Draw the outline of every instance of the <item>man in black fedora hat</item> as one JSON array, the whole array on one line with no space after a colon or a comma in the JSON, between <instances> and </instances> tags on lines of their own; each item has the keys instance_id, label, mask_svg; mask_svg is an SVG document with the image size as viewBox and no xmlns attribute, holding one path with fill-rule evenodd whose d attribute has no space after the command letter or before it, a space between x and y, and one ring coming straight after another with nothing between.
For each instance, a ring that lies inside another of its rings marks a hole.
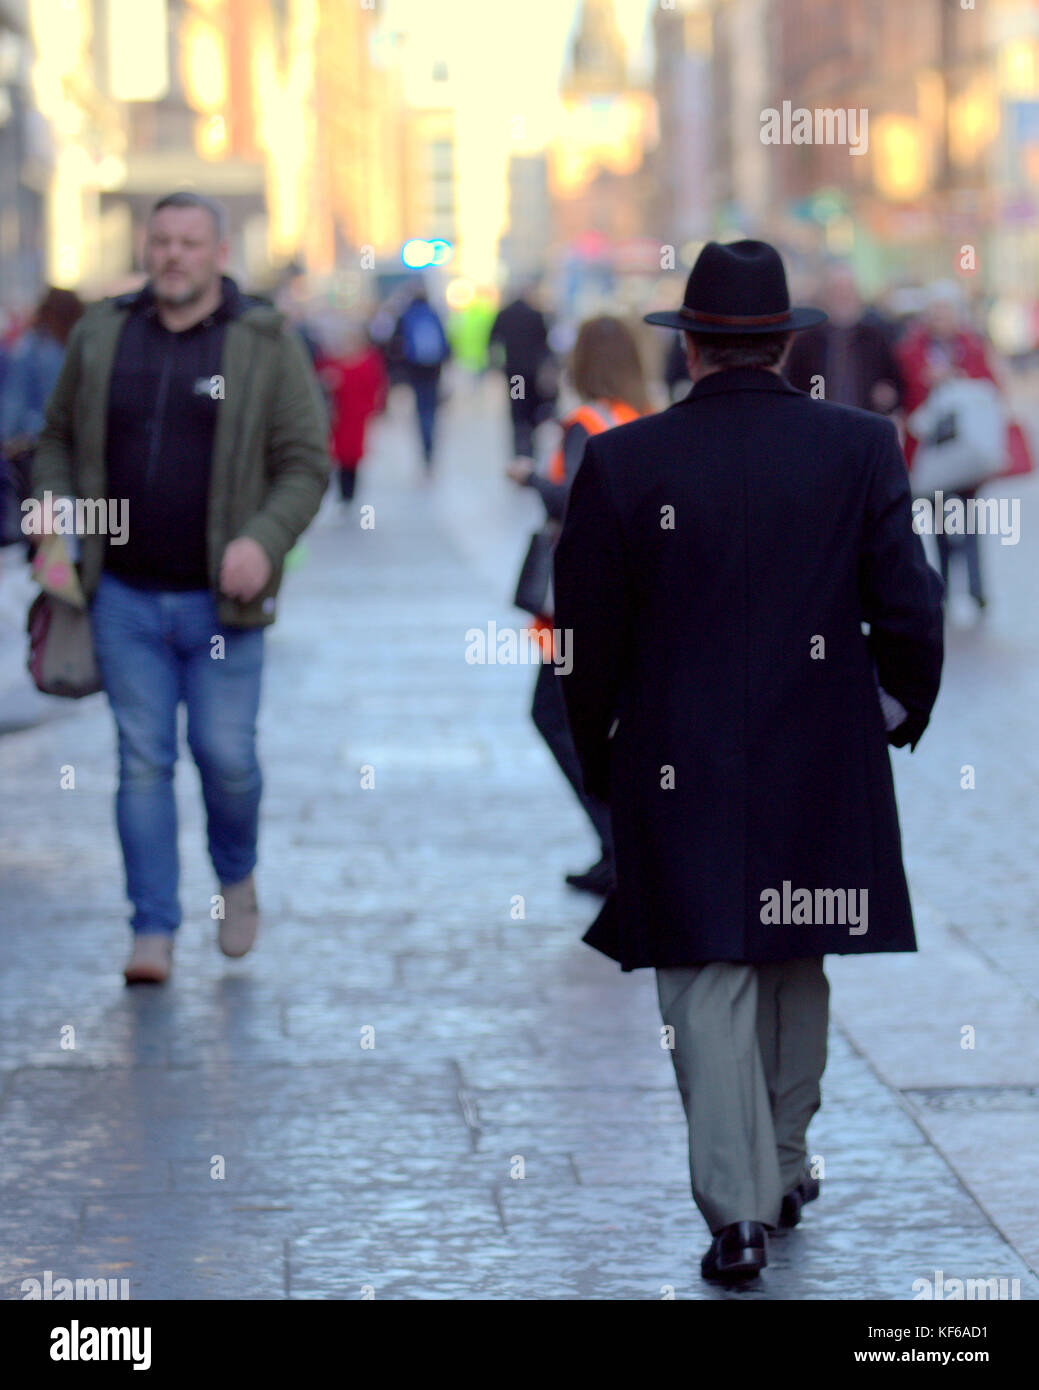
<instances>
[{"instance_id":1,"label":"man in black fedora hat","mask_svg":"<svg viewBox=\"0 0 1039 1390\"><path fill-rule=\"evenodd\" d=\"M647 315L647 322L683 330L693 389L675 406L590 439L573 487L555 562L556 623L571 632L573 664L563 689L586 788L611 804L618 885L584 939L628 970L655 968L662 1016L687 1117L692 1194L714 1237L700 1267L707 1279L731 1281L755 1276L767 1263L766 1232L795 1224L820 1187L807 1157L806 1130L819 1105L829 1014L823 955L916 950L887 744L915 747L929 721L942 668L942 588L913 529L907 473L894 425L878 415L813 399L789 385L778 372L791 334L826 319L819 310L791 307L782 259L767 243L707 244L690 274L681 309Z\"/></svg>"}]
</instances>

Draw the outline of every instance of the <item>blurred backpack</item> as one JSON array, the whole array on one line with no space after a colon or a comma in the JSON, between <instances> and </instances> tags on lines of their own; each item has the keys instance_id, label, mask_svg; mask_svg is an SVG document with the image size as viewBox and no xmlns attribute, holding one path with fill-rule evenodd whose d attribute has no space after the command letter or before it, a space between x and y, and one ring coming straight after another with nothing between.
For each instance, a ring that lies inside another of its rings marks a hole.
<instances>
[{"instance_id":1,"label":"blurred backpack","mask_svg":"<svg viewBox=\"0 0 1039 1390\"><path fill-rule=\"evenodd\" d=\"M450 353L443 328L437 315L426 300L416 300L405 313L402 324L403 346L404 357L409 364L430 367L440 365Z\"/></svg>"}]
</instances>

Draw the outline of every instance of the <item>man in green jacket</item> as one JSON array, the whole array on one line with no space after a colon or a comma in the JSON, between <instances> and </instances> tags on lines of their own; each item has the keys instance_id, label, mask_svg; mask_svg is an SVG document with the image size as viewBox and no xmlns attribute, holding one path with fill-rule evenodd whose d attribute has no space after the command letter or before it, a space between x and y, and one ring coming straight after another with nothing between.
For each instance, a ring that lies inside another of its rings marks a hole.
<instances>
[{"instance_id":1,"label":"man in green jacket","mask_svg":"<svg viewBox=\"0 0 1039 1390\"><path fill-rule=\"evenodd\" d=\"M105 499L109 507L83 510L83 516L126 516L125 528L80 536L79 574L90 608L98 665L117 727L120 771L116 815L133 913L134 949L124 972L127 982L162 982L170 972L174 935L180 923L176 810L173 787L179 703L187 705L189 747L199 769L207 817L209 851L220 885L218 940L226 956L244 956L255 940L259 914L254 885L261 778L255 745L265 626L273 623L284 558L319 508L328 477L327 422L319 388L299 339L278 311L244 296L224 271L228 252L223 207L194 193L176 193L159 200L149 217L146 248L147 284L143 290L89 308L70 336L64 366L50 401L34 465L33 488L45 521L57 498Z\"/></svg>"}]
</instances>

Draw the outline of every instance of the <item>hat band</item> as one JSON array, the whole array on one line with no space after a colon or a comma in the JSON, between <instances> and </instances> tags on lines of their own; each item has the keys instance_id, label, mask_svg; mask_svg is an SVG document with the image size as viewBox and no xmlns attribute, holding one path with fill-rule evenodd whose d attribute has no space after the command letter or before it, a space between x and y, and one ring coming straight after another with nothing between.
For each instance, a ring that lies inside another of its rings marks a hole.
<instances>
[{"instance_id":1,"label":"hat band","mask_svg":"<svg viewBox=\"0 0 1039 1390\"><path fill-rule=\"evenodd\" d=\"M760 326L779 323L788 319L791 313L789 309L774 314L760 315L733 315L715 314L694 310L683 305L678 312L683 317L708 323L736 326Z\"/></svg>"}]
</instances>

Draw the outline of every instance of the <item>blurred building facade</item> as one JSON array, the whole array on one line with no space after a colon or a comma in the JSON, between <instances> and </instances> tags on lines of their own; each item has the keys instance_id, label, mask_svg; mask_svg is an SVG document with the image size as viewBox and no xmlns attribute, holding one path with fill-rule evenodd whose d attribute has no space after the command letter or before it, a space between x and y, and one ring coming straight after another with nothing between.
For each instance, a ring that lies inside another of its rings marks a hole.
<instances>
[{"instance_id":1,"label":"blurred building facade","mask_svg":"<svg viewBox=\"0 0 1039 1390\"><path fill-rule=\"evenodd\" d=\"M627 51L619 29L612 0L581 0L561 88L561 110L557 133L549 154L550 184L555 206L555 234L560 242L570 245L591 234L613 243L652 231L654 193L646 153L656 140L656 108L652 95L629 82Z\"/></svg>"},{"instance_id":2,"label":"blurred building facade","mask_svg":"<svg viewBox=\"0 0 1039 1390\"><path fill-rule=\"evenodd\" d=\"M1021 296L1039 277L1039 0L834 0L672 0L646 9L656 59L648 81L636 80L612 0L575 0L552 128L527 141L485 117L495 66L458 25L446 39L431 16L421 35L394 32L383 0L0 0L0 304L24 308L45 280L95 291L113 288L138 264L144 215L154 198L175 187L191 187L219 196L229 208L234 267L258 283L292 262L321 277L359 266L368 251L387 263L409 237L442 237L456 248L453 270L483 283L499 278L565 265L569 276L653 273L662 246L675 246L684 265L707 236L769 235L809 263L829 254L851 257L867 288L966 273L985 295ZM763 143L762 113L786 104L809 110L862 110L868 114L868 150L860 157L838 143Z\"/></svg>"},{"instance_id":3,"label":"blurred building facade","mask_svg":"<svg viewBox=\"0 0 1039 1390\"><path fill-rule=\"evenodd\" d=\"M1033 232L1039 187L1039 7L1034 0L990 0L969 8L955 0L720 0L714 0L713 62L716 128L713 220L717 230L758 228L804 254L849 256L867 287L964 275L976 276L973 287L994 294L1037 280L1039 252ZM868 112L868 151L860 157L838 143L760 144L760 111L782 106L813 111L842 109Z\"/></svg>"},{"instance_id":4,"label":"blurred building facade","mask_svg":"<svg viewBox=\"0 0 1039 1390\"><path fill-rule=\"evenodd\" d=\"M657 107L653 92L631 79L628 51L618 25L613 0L580 0L560 90L560 107L556 135L548 150L549 187L552 204L551 253L562 298L576 315L603 309L618 292L618 276L631 290L632 278L644 280L659 271L661 238L656 190L658 173L649 155L657 142Z\"/></svg>"},{"instance_id":5,"label":"blurred building facade","mask_svg":"<svg viewBox=\"0 0 1039 1390\"><path fill-rule=\"evenodd\" d=\"M104 69L108 93L120 103L125 136L123 176L103 194L102 205L110 217L123 216L123 261L139 264L145 217L154 200L173 189L189 188L221 199L228 211L233 260L237 268L255 270L262 261L267 233L264 150L253 114L257 97L257 63L249 61L251 44L258 38L255 9L244 0L107 0L107 24L92 47Z\"/></svg>"},{"instance_id":6,"label":"blurred building facade","mask_svg":"<svg viewBox=\"0 0 1039 1390\"><path fill-rule=\"evenodd\" d=\"M45 280L95 293L118 287L140 262L144 220L153 200L172 189L189 188L218 197L228 208L233 265L248 278L262 283L291 261L320 274L356 260L363 248L398 251L406 220L406 133L402 119L399 75L376 54L377 4L354 5L335 0L0 0L0 260L0 301L13 306Z\"/></svg>"},{"instance_id":7,"label":"blurred building facade","mask_svg":"<svg viewBox=\"0 0 1039 1390\"><path fill-rule=\"evenodd\" d=\"M539 278L545 271L550 249L546 241L546 230L552 226L553 213L547 153L540 152L526 155L518 154L510 157L507 171L508 189L507 226L499 244L499 257L505 272L503 279L514 283Z\"/></svg>"},{"instance_id":8,"label":"blurred building facade","mask_svg":"<svg viewBox=\"0 0 1039 1390\"><path fill-rule=\"evenodd\" d=\"M717 235L747 235L766 225L773 200L773 164L769 150L760 142L761 111L769 105L771 55L768 49L768 18L773 0L715 0L712 17L711 176L706 186L706 195L712 202L712 217Z\"/></svg>"},{"instance_id":9,"label":"blurred building facade","mask_svg":"<svg viewBox=\"0 0 1039 1390\"><path fill-rule=\"evenodd\" d=\"M28 0L0 0L0 306L22 313L32 301L32 291L44 277L47 178L50 153L48 127L35 106L32 82L33 48Z\"/></svg>"},{"instance_id":10,"label":"blurred building facade","mask_svg":"<svg viewBox=\"0 0 1039 1390\"><path fill-rule=\"evenodd\" d=\"M659 140L650 155L655 195L654 223L663 242L680 249L688 245L686 257L713 232L712 208L717 200L711 189L713 168L712 69L713 46L711 0L677 0L673 9L658 8L653 12L654 90L658 116Z\"/></svg>"}]
</instances>

